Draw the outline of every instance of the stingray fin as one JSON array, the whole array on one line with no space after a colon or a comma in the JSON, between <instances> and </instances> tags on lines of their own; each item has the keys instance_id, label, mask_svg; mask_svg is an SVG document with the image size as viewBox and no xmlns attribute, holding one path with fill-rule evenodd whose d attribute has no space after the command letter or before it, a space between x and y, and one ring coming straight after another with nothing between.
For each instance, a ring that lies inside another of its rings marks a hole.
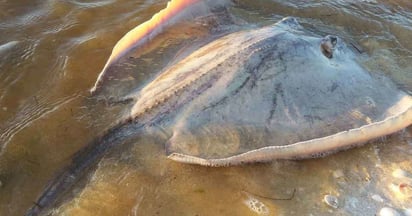
<instances>
[{"instance_id":1,"label":"stingray fin","mask_svg":"<svg viewBox=\"0 0 412 216\"><path fill-rule=\"evenodd\" d=\"M124 35L117 43L114 47L110 56L103 69L99 75L95 84L90 91L93 94L97 94L105 80L107 80L115 70L109 70L111 66L117 62L120 58L137 49L145 45L169 27L179 22L186 21L191 21L195 18L209 14L211 9L218 6L223 6L230 2L225 0L221 1L211 0L172 0L168 2L167 7L163 9L156 14L149 20L136 27Z\"/></svg>"}]
</instances>

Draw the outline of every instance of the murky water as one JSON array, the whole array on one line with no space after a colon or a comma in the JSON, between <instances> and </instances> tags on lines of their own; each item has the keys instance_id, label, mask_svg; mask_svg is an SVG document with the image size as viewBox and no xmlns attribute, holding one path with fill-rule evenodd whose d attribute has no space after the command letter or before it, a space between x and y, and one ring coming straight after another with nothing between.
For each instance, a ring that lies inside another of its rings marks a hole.
<instances>
[{"instance_id":1,"label":"murky water","mask_svg":"<svg viewBox=\"0 0 412 216\"><path fill-rule=\"evenodd\" d=\"M88 92L109 55L113 46L124 33L146 20L165 6L166 1L153 1L101 0L90 1L68 0L0 0L0 182L0 215L22 215L32 205L48 181L60 169L69 163L73 154L111 124L124 110L123 105L108 105L90 96ZM318 159L297 161L276 161L271 163L222 168L212 168L181 164L168 160L164 154L164 139L160 137L146 137L134 140L110 152L70 193L53 212L64 215L318 215L373 215L385 206L394 208L401 212L412 208L412 189L398 186L412 180L398 177L399 169L412 174L412 129L404 131L375 141L365 146ZM242 2L230 9L230 13L251 25L261 26L275 22L285 16L296 16L305 27L319 34L337 34L354 45L363 55L361 62L372 71L385 74L407 93L412 91L412 4L409 0L375 1L281 1L256 0ZM186 28L185 34L178 34L182 25L168 31L155 41L142 60L142 69L136 81L141 84L152 78L161 67L168 62L174 52L191 33L201 35L202 29ZM338 197L338 208L330 208L322 200L327 193Z\"/></svg>"}]
</instances>

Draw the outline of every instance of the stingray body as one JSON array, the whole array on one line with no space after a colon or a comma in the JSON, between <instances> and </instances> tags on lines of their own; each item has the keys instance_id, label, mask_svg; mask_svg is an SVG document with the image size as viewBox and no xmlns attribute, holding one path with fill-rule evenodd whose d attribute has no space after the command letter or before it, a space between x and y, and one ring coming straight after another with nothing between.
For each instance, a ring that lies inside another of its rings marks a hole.
<instances>
[{"instance_id":1,"label":"stingray body","mask_svg":"<svg viewBox=\"0 0 412 216\"><path fill-rule=\"evenodd\" d=\"M111 147L123 141L128 137L155 131L168 134L170 138L165 145L169 158L181 162L212 166L221 166L279 159L288 159L316 157L361 143L401 130L412 123L412 98L400 90L389 80L379 75L370 73L358 64L356 54L349 49L341 39L335 37L331 50L324 49L325 41L331 43L330 39L310 33L300 26L295 18L286 18L271 26L232 33L212 41L166 69L155 79L140 90L133 98L135 103L129 115L79 153L62 173L50 183L28 215L36 215L44 208L50 206L66 191ZM160 30L155 26L143 35L139 33L136 40L134 30L123 38L115 48L93 90L97 91L104 85L107 71L120 57L134 46L147 40L147 36ZM181 1L188 3L185 7L196 5L200 1Z\"/></svg>"},{"instance_id":2,"label":"stingray body","mask_svg":"<svg viewBox=\"0 0 412 216\"><path fill-rule=\"evenodd\" d=\"M356 61L356 56L340 39L336 38L332 56L323 55L322 45L327 38L308 34L299 24L295 18L286 18L272 26L229 34L204 46L168 69L141 90L135 97L135 104L130 114L133 123L144 128L160 129L171 136L166 146L169 158L182 162L213 166L228 165L266 160L315 157L339 150L399 130L410 124L410 111L412 100L408 95L400 91L386 78L371 74L363 69Z\"/></svg>"}]
</instances>

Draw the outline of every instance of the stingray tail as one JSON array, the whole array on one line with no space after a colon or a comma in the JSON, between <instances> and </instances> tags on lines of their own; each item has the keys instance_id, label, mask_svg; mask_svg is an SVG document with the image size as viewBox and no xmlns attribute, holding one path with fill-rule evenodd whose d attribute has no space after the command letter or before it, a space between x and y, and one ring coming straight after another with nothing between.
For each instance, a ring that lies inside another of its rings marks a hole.
<instances>
[{"instance_id":1,"label":"stingray tail","mask_svg":"<svg viewBox=\"0 0 412 216\"><path fill-rule=\"evenodd\" d=\"M212 8L223 7L231 2L231 0L170 0L167 5L167 7L157 13L149 20L139 25L124 35L115 45L110 56L107 61L104 67L99 75L95 84L90 91L93 95L98 94L99 91L105 80L109 79L114 71L110 71L110 67L129 52L137 53L135 51L149 42L168 28L177 23L184 21L192 22L195 18L204 16L211 13Z\"/></svg>"},{"instance_id":2,"label":"stingray tail","mask_svg":"<svg viewBox=\"0 0 412 216\"><path fill-rule=\"evenodd\" d=\"M38 199L30 209L26 212L26 216L34 216L45 213L57 203L65 194L69 192L76 183L104 156L106 152L126 140L123 132L134 126L131 124L126 124L130 121L120 123L104 133L103 135L97 138L75 154L71 163L60 172L55 178L50 181L43 191L42 195Z\"/></svg>"}]
</instances>

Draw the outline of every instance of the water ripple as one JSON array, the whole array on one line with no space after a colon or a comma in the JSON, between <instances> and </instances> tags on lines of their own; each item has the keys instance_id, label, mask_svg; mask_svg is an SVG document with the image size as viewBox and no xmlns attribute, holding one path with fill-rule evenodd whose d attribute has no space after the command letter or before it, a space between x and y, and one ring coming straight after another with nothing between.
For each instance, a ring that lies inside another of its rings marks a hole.
<instances>
[{"instance_id":1,"label":"water ripple","mask_svg":"<svg viewBox=\"0 0 412 216\"><path fill-rule=\"evenodd\" d=\"M8 49L9 51L2 56L0 56L0 91L1 89L0 98L0 103L4 97L8 94L8 90L18 82L27 72L27 71L22 68L24 65L28 66L28 62L34 55L39 42L40 41L25 41L19 43ZM20 68L20 70L17 69Z\"/></svg>"},{"instance_id":2,"label":"water ripple","mask_svg":"<svg viewBox=\"0 0 412 216\"><path fill-rule=\"evenodd\" d=\"M52 101L48 98L37 97L33 96L33 100L21 108L17 116L13 120L6 122L0 130L0 143L2 143L0 147L1 149L0 156L4 150L16 134L36 121L43 118L59 109L77 98L81 96L78 94L74 94L69 96L65 97Z\"/></svg>"},{"instance_id":3,"label":"water ripple","mask_svg":"<svg viewBox=\"0 0 412 216\"><path fill-rule=\"evenodd\" d=\"M74 4L83 8L92 8L104 6L111 4L115 2L115 0L101 0L97 1L85 2L77 0L70 0L69 2L73 3Z\"/></svg>"}]
</instances>

